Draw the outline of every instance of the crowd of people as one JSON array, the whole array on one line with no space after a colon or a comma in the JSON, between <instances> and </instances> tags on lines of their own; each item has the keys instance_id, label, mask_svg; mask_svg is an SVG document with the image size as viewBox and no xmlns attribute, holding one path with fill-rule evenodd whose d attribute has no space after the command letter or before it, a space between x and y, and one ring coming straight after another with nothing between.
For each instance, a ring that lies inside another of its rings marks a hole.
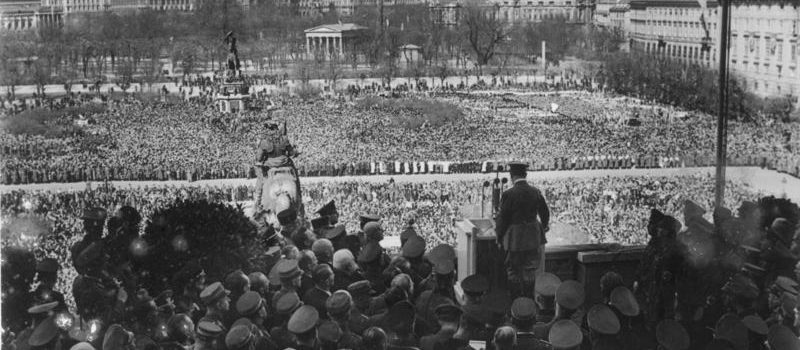
<instances>
[{"instance_id":1,"label":"crowd of people","mask_svg":"<svg viewBox=\"0 0 800 350\"><path fill-rule=\"evenodd\" d=\"M95 122L81 126L76 133L58 136L0 133L3 156L2 184L140 179L157 180L253 177L254 144L267 133L267 123L286 123L290 139L301 153L295 162L304 174L337 175L349 171L360 174L371 174L370 163L386 163L390 172L395 170L394 163L443 161L454 165L450 171L478 171L484 161L526 160L547 169L571 169L578 158L607 157L632 160L626 166L647 167L648 159L675 158L678 165L711 165L714 159L715 128L711 117L690 113L664 112L665 108L587 93L541 96L440 94L437 98L453 103L462 110L463 118L457 123L421 123L421 127L410 128L394 121L398 118L427 118L412 111L393 116L344 100L320 100L311 103L287 98L277 113L247 112L237 115L221 115L209 101L210 92L203 102L152 103L130 98L108 104L103 112L88 116ZM728 133L728 153L731 164L768 166L796 176L800 173L800 158L796 154L799 132L797 124L776 122L731 122ZM636 119L639 126L618 122ZM662 166L651 161L650 166Z\"/></svg>"},{"instance_id":2,"label":"crowd of people","mask_svg":"<svg viewBox=\"0 0 800 350\"><path fill-rule=\"evenodd\" d=\"M602 242L648 243L637 273L631 277L608 271L600 281L601 302L589 301L582 284L544 271L537 279L535 298L515 297L489 282L492 276L457 276L455 255L451 219L458 215L458 204L481 199L480 191L465 190L466 183L318 183L305 186L306 221L297 222L293 213L278 213L280 225L260 242L272 264L263 270L232 269L222 277L206 278L204 262L185 260L172 276L161 276L170 289L150 291L137 281L152 280L140 259L140 234L150 225L165 225L151 215L161 207L187 201L235 202L247 198L253 190L245 187L117 189L107 186L74 192L10 192L2 195L4 224L3 347L47 349L452 349L697 349L797 349L800 320L797 316L800 234L796 234L800 212L796 205L769 197L751 203L758 196L743 187L733 188L726 205L738 209L736 214L724 208L713 213L714 225L707 220L712 180L705 177L573 180L537 181L553 211L554 220L588 220L595 228L616 226L615 230L589 232ZM379 244L388 235L399 235L401 248L390 252ZM160 243L180 257L181 244L169 240ZM629 231L630 236L596 236Z\"/></svg>"}]
</instances>

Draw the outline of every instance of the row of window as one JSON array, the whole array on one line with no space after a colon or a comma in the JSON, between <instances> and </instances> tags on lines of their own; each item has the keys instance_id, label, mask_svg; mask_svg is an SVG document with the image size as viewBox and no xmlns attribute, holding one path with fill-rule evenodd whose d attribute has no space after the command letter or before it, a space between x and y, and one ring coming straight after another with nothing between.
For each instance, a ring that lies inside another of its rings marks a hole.
<instances>
[{"instance_id":1,"label":"row of window","mask_svg":"<svg viewBox=\"0 0 800 350\"><path fill-rule=\"evenodd\" d=\"M734 33L731 37L731 52L733 56L741 55L743 58L751 57L758 59L762 57L768 60L773 59L780 61L784 61L784 48L786 45L785 40L772 37L762 37L752 34L744 35L740 36ZM787 49L789 54L788 62L797 63L800 56L800 45L796 42L790 41Z\"/></svg>"},{"instance_id":2,"label":"row of window","mask_svg":"<svg viewBox=\"0 0 800 350\"><path fill-rule=\"evenodd\" d=\"M652 53L657 53L677 58L683 58L697 60L703 60L707 61L711 59L713 50L703 51L700 46L666 44L665 46L659 47L657 42L649 42L645 44L645 52Z\"/></svg>"}]
</instances>

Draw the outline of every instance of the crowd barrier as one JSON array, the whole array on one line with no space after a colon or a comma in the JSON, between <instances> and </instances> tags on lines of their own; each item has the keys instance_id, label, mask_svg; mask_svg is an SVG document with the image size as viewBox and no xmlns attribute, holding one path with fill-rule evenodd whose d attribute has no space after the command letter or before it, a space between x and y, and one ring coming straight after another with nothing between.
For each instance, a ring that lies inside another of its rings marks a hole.
<instances>
[{"instance_id":1,"label":"crowd barrier","mask_svg":"<svg viewBox=\"0 0 800 350\"><path fill-rule=\"evenodd\" d=\"M62 183L96 181L164 181L179 180L192 181L214 179L241 178L256 178L256 170L251 166L242 166L237 168L225 169L192 168L178 169L151 169L124 167L98 168L76 168L68 170L28 170L4 169L0 183L8 185L60 182ZM491 161L475 162L419 161L365 162L345 164L307 165L300 164L296 167L301 177L388 175L425 174L452 174L505 172L507 162ZM623 156L586 156L570 158L556 158L551 161L529 160L529 171L560 171L598 169L626 169L700 167L715 166L715 158L711 156L686 156L682 157L652 156L637 157ZM800 156L775 159L771 157L754 155L745 157L734 157L728 160L728 166L755 166L777 171L800 178Z\"/></svg>"}]
</instances>

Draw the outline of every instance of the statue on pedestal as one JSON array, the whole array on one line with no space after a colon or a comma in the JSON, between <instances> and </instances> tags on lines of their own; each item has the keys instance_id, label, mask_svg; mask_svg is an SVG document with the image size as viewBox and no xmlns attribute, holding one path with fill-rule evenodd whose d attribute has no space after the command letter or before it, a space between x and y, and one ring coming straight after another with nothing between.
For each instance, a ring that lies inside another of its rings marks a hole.
<instances>
[{"instance_id":1,"label":"statue on pedestal","mask_svg":"<svg viewBox=\"0 0 800 350\"><path fill-rule=\"evenodd\" d=\"M229 31L224 39L224 43L228 46L227 69L226 74L226 79L229 80L241 77L240 67L240 63L236 41L233 31Z\"/></svg>"}]
</instances>

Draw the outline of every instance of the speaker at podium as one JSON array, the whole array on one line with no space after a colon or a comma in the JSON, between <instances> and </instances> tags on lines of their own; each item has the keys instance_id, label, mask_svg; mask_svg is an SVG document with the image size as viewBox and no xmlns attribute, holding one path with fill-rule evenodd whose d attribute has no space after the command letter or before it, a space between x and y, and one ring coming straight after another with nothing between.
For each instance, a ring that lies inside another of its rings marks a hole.
<instances>
[{"instance_id":1,"label":"speaker at podium","mask_svg":"<svg viewBox=\"0 0 800 350\"><path fill-rule=\"evenodd\" d=\"M504 256L496 244L496 237L494 229L494 220L487 218L468 218L456 222L455 227L457 243L456 252L458 263L458 282L469 276L475 274L483 275L490 281L492 289L506 287L506 275L504 265Z\"/></svg>"}]
</instances>

